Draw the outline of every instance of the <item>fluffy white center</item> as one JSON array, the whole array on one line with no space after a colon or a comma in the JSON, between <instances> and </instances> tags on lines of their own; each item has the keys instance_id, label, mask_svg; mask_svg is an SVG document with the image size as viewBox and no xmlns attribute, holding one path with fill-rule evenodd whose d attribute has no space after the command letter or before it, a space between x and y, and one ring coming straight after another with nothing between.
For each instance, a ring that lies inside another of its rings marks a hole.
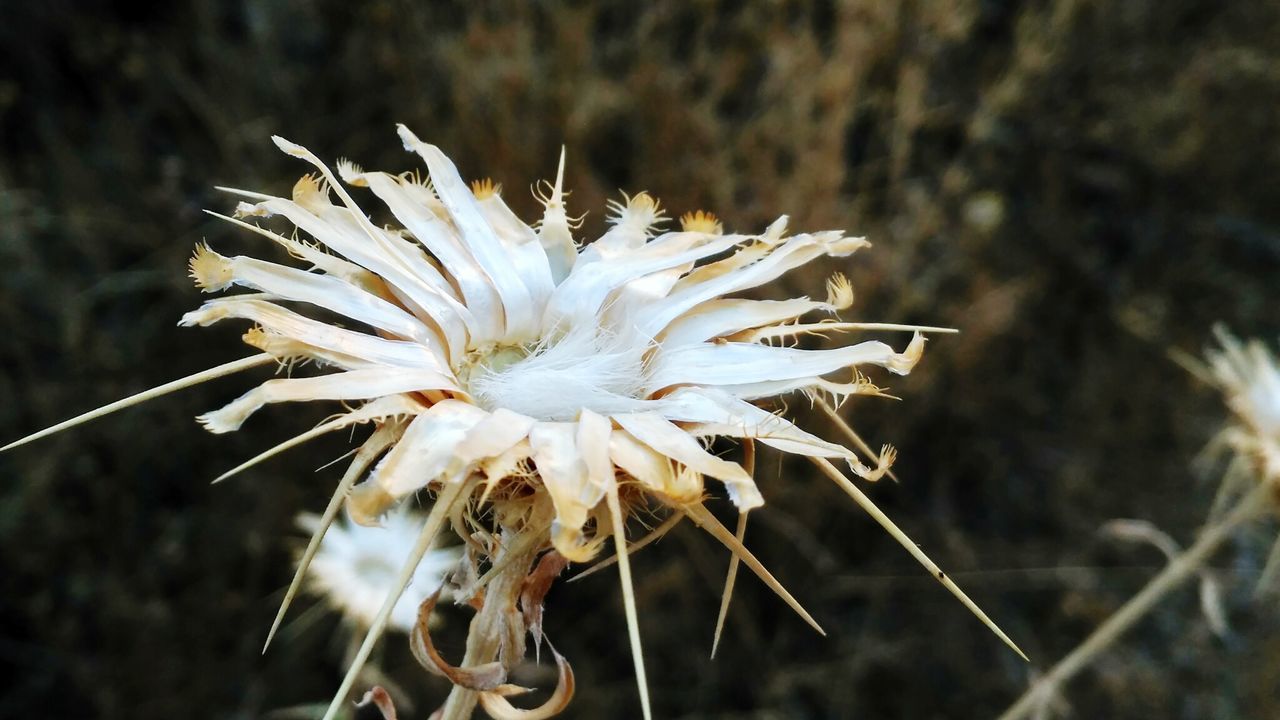
<instances>
[{"instance_id":1,"label":"fluffy white center","mask_svg":"<svg viewBox=\"0 0 1280 720\"><path fill-rule=\"evenodd\" d=\"M577 419L581 410L588 409L603 415L639 411L643 406L642 396L647 378L644 356L651 343L634 333L620 333L595 327L582 327L525 348L502 348L478 358L469 374L468 387L477 404L490 411L502 407L538 420L568 421Z\"/></svg>"}]
</instances>

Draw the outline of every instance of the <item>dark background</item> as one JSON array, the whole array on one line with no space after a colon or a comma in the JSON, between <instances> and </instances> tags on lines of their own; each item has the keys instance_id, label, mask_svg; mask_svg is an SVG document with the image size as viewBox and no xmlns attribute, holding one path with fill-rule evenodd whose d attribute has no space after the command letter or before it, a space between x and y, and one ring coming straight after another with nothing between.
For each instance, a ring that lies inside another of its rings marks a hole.
<instances>
[{"instance_id":1,"label":"dark background","mask_svg":"<svg viewBox=\"0 0 1280 720\"><path fill-rule=\"evenodd\" d=\"M1195 472L1192 460L1224 421L1220 398L1167 358L1170 349L1200 354L1219 320L1241 334L1275 338L1274 283L1280 260L1280 3L1203 0L1014 3L988 0L652 4L536 4L489 10L470 3L132 3L0 0L0 440L17 437L126 394L243 355L238 326L180 330L174 322L201 299L184 274L193 243L273 257L260 241L200 213L234 206L219 184L284 194L307 167L275 150L268 137L277 132L325 156L395 171L416 167L393 133L400 121L451 155L467 177L492 176L524 217L538 208L526 187L553 174L560 144L567 146L571 212L589 211L584 232L599 233L606 198L647 188L676 213L704 207L745 231L787 212L798 230L845 228L875 242L848 263L815 263L762 295L818 294L829 271L849 271L860 301L845 317L952 325L964 333L933 341L915 375L886 382L904 402L859 398L845 412L870 441L898 444L900 484L873 487L873 496L1034 658L1030 668L1002 646L841 493L806 466L764 455L759 476L769 505L752 526L748 543L829 630L819 639L752 577L741 580L719 659L707 660L726 556L713 542L687 527L636 558L641 620L657 717L768 718L991 718L1159 569L1158 552L1102 539L1096 529L1117 516L1148 519L1186 544L1204 519L1220 467ZM248 388L247 376L213 383L0 456L0 717L250 718L302 703L325 703L339 682L346 639L336 619L300 609L268 656L258 651L291 569L295 512L322 508L339 470L312 471L347 449L340 438L310 445L216 488L208 481L241 460L312 425L329 407L269 408L232 436L208 436L191 419ZM1280 716L1280 614L1249 598L1275 524L1254 525L1217 558L1233 631L1214 637L1189 586L1064 690L1077 718L1272 718ZM546 629L578 671L579 693L566 718L639 717L615 577L605 573L550 594ZM395 637L382 666L419 701L411 717L424 717L446 692L440 680L423 675ZM448 657L461 657L465 615L451 614L438 642ZM838 437L821 416L792 401L810 429Z\"/></svg>"}]
</instances>

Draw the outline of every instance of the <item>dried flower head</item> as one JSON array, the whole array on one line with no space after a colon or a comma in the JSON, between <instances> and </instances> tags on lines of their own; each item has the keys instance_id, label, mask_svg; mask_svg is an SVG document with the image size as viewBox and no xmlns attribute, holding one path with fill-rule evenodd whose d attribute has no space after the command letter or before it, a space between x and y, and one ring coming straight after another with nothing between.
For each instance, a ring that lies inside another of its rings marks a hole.
<instances>
[{"instance_id":1,"label":"dried flower head","mask_svg":"<svg viewBox=\"0 0 1280 720\"><path fill-rule=\"evenodd\" d=\"M424 160L431 179L369 171L341 161L337 174L306 149L277 137L280 149L314 166L286 198L230 189L245 200L226 220L279 244L305 269L197 247L189 271L205 293L243 287L248 293L215 298L181 318L184 325L208 325L232 318L254 323L244 340L261 353L137 395L49 429L46 433L191 384L270 362L290 368L305 360L328 373L269 380L198 421L214 434L234 431L265 404L321 400L353 403L342 414L228 472L227 476L324 433L372 425L316 527L285 608L343 503L355 521L373 525L408 498L429 493L435 501L376 616L329 714L331 718L385 626L395 618L398 598L441 531L449 526L467 545L472 567L457 587L457 600L478 608L463 664L453 668L435 653L421 625L413 643L425 665L456 684L442 717L466 717L478 700L494 717L521 716L506 700L519 691L505 684L505 671L525 655L526 633L541 643L541 594L567 563L589 561L613 541L644 714L650 716L627 554L687 517L705 529L817 630L818 624L742 544L743 522L735 533L722 526L703 504L718 482L743 515L765 503L748 467L707 451L708 441L721 436L812 459L984 621L991 623L829 460L840 460L861 479L873 481L887 473L895 452L888 446L872 458L816 436L753 403L795 392L841 402L851 396L883 394L859 369L875 365L904 376L918 363L930 328L801 318L846 310L854 296L844 276L831 278L826 299L753 300L737 297L821 256L847 257L869 243L838 231L788 235L785 216L758 234L728 234L710 213L686 214L679 231L659 232L665 216L656 198L642 192L610 204L608 232L579 248L565 203L563 153L555 182L541 187L542 219L533 227L517 218L490 180L468 186L446 155L400 126L404 147ZM878 340L814 350L795 347L800 336L861 330L910 330L914 336L901 352ZM366 188L391 211L398 228L371 223L347 188ZM640 512L669 515L651 535L627 547L627 518ZM312 240L244 220L282 216ZM307 317L309 306L340 316L366 329L352 329ZM572 675L561 661L560 703L571 695Z\"/></svg>"}]
</instances>

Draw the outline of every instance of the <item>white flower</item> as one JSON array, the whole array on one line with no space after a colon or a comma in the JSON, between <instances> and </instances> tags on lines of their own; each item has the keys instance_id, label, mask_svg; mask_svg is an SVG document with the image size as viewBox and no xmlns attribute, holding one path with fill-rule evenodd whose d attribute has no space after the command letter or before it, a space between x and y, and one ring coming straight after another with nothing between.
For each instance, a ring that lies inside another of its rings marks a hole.
<instances>
[{"instance_id":1,"label":"white flower","mask_svg":"<svg viewBox=\"0 0 1280 720\"><path fill-rule=\"evenodd\" d=\"M821 255L846 256L868 244L835 231L784 237L785 217L760 235L722 235L717 226L652 235L662 215L656 201L642 193L614 205L610 231L577 253L559 182L550 188L538 231L516 218L489 184L469 190L448 158L401 127L401 138L427 162L432 182L338 165L347 184L371 188L404 229L374 226L327 167L306 150L276 137L282 150L313 163L321 175L303 177L288 200L260 195L238 207L239 216L283 215L320 244L312 245L235 221L273 239L312 267L308 271L246 257L224 257L201 245L190 263L193 277L208 293L238 285L256 292L209 301L183 318L183 325L205 325L236 317L258 324L244 339L280 361L311 360L337 371L317 377L273 379L199 420L215 434L234 430L266 403L314 400L371 401L323 426L327 431L374 419L412 418L396 426L391 449L352 494L347 507L364 523L423 488L461 482L476 472L494 484L531 465L555 507L554 546L569 559L586 560L599 546L583 532L619 472L646 491L677 504L699 500L703 475L719 479L744 512L764 503L754 482L739 465L706 453L699 440L716 435L754 438L787 452L846 460L858 474L876 479L885 467L867 468L848 449L818 438L748 402L800 390L846 395L880 392L853 369L871 363L905 375L919 359L925 339L918 333L902 354L876 340L824 351L768 345L807 333L853 329L847 322L799 323L802 314L840 310L836 291L830 301L725 299L728 294L758 287ZM373 328L369 334L309 319L280 303L314 305ZM851 377L842 383L825 377L843 370Z\"/></svg>"},{"instance_id":2,"label":"white flower","mask_svg":"<svg viewBox=\"0 0 1280 720\"><path fill-rule=\"evenodd\" d=\"M369 527L344 522L330 527L324 535L318 552L310 562L309 589L326 600L348 620L363 630L372 626L385 599L394 589L398 574L417 540L425 518L409 509L408 503L387 514L381 527ZM461 555L460 546L431 549L418 564L410 583L390 614L386 627L406 633L410 632L417 622L419 605L442 586L446 575L457 563ZM304 512L297 517L297 525L310 533L316 532L322 524L321 516Z\"/></svg>"},{"instance_id":3,"label":"white flower","mask_svg":"<svg viewBox=\"0 0 1280 720\"><path fill-rule=\"evenodd\" d=\"M1227 429L1221 438L1243 457L1250 459L1256 477L1280 481L1280 367L1275 356L1260 340L1252 339L1244 343L1219 328L1217 334L1222 350L1210 350L1205 354L1212 380L1223 391L1228 406L1236 419Z\"/></svg>"},{"instance_id":4,"label":"white flower","mask_svg":"<svg viewBox=\"0 0 1280 720\"><path fill-rule=\"evenodd\" d=\"M563 152L557 177L539 196L546 209L533 227L514 216L490 181L467 186L445 154L399 127L404 146L424 160L431 180L364 170L339 162L337 175L308 150L277 137L280 149L311 164L319 174L302 177L288 198L230 189L245 199L226 220L275 242L306 267L300 268L243 256L226 257L200 245L190 263L191 276L206 293L241 287L249 293L213 299L183 317L182 324L202 326L233 318L254 323L243 339L262 353L182 379L59 424L9 447L171 391L273 361L289 368L302 361L330 371L322 375L271 379L198 420L213 433L231 432L267 403L323 400L348 402L344 413L226 473L223 478L308 439L363 423L374 424L321 518L286 599L286 607L343 501L355 521L372 525L403 500L427 489L437 498L338 695L343 698L385 624L392 621L397 596L446 522L483 558L520 556L522 564L547 545L575 563L589 560L611 536L615 542L630 635L646 718L648 713L624 527L630 512L660 504L672 513L659 532L685 516L700 524L817 629L808 613L704 506L706 476L717 480L743 514L765 501L745 467L706 450L713 437L748 439L812 459L1008 644L1013 644L870 500L827 461L839 458L862 479L876 480L888 471L894 449L866 459L752 403L796 392L836 399L882 393L858 369L871 364L905 376L923 354L925 327L843 322L828 317L852 304L852 288L842 275L829 280L825 299L754 300L738 297L822 256L847 257L869 243L836 230L788 236L785 215L759 234L726 234L716 217L701 212L685 215L680 231L659 232L665 217L656 199L643 192L610 204L609 231L579 248L565 204ZM799 337L861 330L915 330L901 353L879 340L810 351L796 347ZM504 664L523 651L523 627L512 598L506 598L509 635L501 647ZM368 188L398 225L375 225L345 187ZM282 216L301 232L279 233L241 218ZM312 319L314 309L342 321Z\"/></svg>"}]
</instances>

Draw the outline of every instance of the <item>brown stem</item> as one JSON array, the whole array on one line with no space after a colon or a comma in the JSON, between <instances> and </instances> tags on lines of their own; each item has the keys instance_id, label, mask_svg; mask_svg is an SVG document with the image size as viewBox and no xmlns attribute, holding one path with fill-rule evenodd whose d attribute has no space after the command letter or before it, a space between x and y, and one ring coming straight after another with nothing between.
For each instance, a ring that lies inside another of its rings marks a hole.
<instances>
[{"instance_id":1,"label":"brown stem","mask_svg":"<svg viewBox=\"0 0 1280 720\"><path fill-rule=\"evenodd\" d=\"M521 554L507 558L503 549L494 555L492 564L503 567L484 588L484 602L470 624L465 656L460 667L471 668L495 661L499 656L504 640L512 636L513 630L518 633L516 640L523 639L524 627L516 606L525 578L538 550L538 543L529 544L516 542L515 534L503 532L504 547ZM436 720L470 720L479 698L475 691L455 684ZM511 658L510 662L515 663L520 658ZM513 622L519 623L517 628L512 627Z\"/></svg>"}]
</instances>

